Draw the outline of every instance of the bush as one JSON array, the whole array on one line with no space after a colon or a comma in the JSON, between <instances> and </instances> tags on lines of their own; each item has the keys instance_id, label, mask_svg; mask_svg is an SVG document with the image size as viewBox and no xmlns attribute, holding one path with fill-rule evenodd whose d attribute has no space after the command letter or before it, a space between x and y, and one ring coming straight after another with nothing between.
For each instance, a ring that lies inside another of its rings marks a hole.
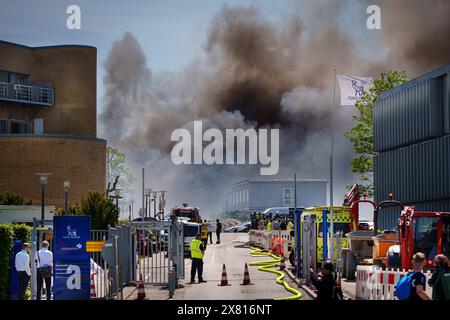
<instances>
[{"instance_id":1,"label":"bush","mask_svg":"<svg viewBox=\"0 0 450 320\"><path fill-rule=\"evenodd\" d=\"M2 224L0 227L0 300L5 300L9 298L10 271L11 250L13 242L14 235L12 226L8 224Z\"/></svg>"},{"instance_id":2,"label":"bush","mask_svg":"<svg viewBox=\"0 0 450 320\"><path fill-rule=\"evenodd\" d=\"M0 195L0 205L31 205L32 203L32 201L26 201L21 197L18 195L14 193L5 192L1 192Z\"/></svg>"},{"instance_id":3,"label":"bush","mask_svg":"<svg viewBox=\"0 0 450 320\"><path fill-rule=\"evenodd\" d=\"M10 279L12 266L11 265L11 257L12 251L13 241L17 240L21 240L23 242L31 242L31 227L24 224L0 224L0 300L5 300L10 298Z\"/></svg>"}]
</instances>

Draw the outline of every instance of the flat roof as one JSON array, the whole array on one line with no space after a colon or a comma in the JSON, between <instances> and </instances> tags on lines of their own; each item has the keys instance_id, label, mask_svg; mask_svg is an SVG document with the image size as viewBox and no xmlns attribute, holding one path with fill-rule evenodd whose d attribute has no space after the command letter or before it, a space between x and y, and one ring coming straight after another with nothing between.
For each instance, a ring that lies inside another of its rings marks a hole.
<instances>
[{"instance_id":1,"label":"flat roof","mask_svg":"<svg viewBox=\"0 0 450 320\"><path fill-rule=\"evenodd\" d=\"M21 44L11 42L3 40L0 40L0 43L8 44L9 45L13 45L25 48L32 49L52 48L58 48L71 47L86 48L97 49L96 47L88 45L72 44L54 45L40 46L34 47L28 46Z\"/></svg>"},{"instance_id":2,"label":"flat roof","mask_svg":"<svg viewBox=\"0 0 450 320\"><path fill-rule=\"evenodd\" d=\"M265 178L250 178L244 180L238 181L233 184L234 185L246 183L255 182L294 182L294 178L271 178L273 179ZM326 183L329 181L325 179L297 179L296 182L299 183L305 182L316 183Z\"/></svg>"},{"instance_id":3,"label":"flat roof","mask_svg":"<svg viewBox=\"0 0 450 320\"><path fill-rule=\"evenodd\" d=\"M450 63L449 63L439 67L431 70L405 83L391 89L383 92L380 94L380 98L381 98L394 94L407 88L414 85L427 80L445 75L449 72L450 72Z\"/></svg>"}]
</instances>

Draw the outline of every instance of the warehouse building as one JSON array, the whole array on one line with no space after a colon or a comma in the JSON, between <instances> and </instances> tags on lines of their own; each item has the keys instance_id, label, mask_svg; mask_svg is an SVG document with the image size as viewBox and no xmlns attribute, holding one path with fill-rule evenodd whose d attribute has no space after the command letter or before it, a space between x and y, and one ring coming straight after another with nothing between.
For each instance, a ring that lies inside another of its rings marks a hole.
<instances>
[{"instance_id":1,"label":"warehouse building","mask_svg":"<svg viewBox=\"0 0 450 320\"><path fill-rule=\"evenodd\" d=\"M95 47L74 45L31 47L0 41L0 192L8 191L16 193L35 204L40 204L41 200L40 178L35 173L51 173L45 192L46 204L62 207L64 203L64 182L70 182L69 194L70 202L77 201L91 191L105 191L105 175L106 141L97 137L96 82L97 53Z\"/></svg>"},{"instance_id":2,"label":"warehouse building","mask_svg":"<svg viewBox=\"0 0 450 320\"><path fill-rule=\"evenodd\" d=\"M378 202L386 199L389 193L394 193L396 199L407 205L415 205L418 210L425 211L450 211L450 125L449 84L450 63L393 89L383 93L374 106L374 148L379 153L375 158L374 177L375 199ZM396 227L400 213L399 209L388 208L380 211L380 228L389 229Z\"/></svg>"},{"instance_id":3,"label":"warehouse building","mask_svg":"<svg viewBox=\"0 0 450 320\"><path fill-rule=\"evenodd\" d=\"M275 207L294 207L294 179L249 179L237 182L232 186L227 199L226 212L261 212L268 208ZM314 180L297 180L297 207L305 207L319 205L326 205L327 201L327 180Z\"/></svg>"}]
</instances>

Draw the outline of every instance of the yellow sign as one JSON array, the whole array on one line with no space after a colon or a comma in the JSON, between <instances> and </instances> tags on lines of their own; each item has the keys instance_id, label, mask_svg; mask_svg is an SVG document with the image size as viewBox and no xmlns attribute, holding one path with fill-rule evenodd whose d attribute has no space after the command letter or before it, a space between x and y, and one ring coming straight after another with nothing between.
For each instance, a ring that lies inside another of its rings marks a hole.
<instances>
[{"instance_id":1,"label":"yellow sign","mask_svg":"<svg viewBox=\"0 0 450 320\"><path fill-rule=\"evenodd\" d=\"M87 241L86 244L86 252L101 252L102 250L103 244L104 246L105 241Z\"/></svg>"}]
</instances>

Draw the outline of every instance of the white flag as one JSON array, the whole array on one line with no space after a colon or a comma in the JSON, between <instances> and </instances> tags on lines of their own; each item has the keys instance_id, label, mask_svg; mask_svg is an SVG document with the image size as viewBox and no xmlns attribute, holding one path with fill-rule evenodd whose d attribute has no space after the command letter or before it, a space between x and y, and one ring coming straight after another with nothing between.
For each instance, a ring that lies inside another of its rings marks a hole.
<instances>
[{"instance_id":1,"label":"white flag","mask_svg":"<svg viewBox=\"0 0 450 320\"><path fill-rule=\"evenodd\" d=\"M337 75L337 80L338 78L340 88L341 104L343 106L355 105L355 102L359 100L366 90L372 86L373 82L373 78L367 78L352 76L341 75Z\"/></svg>"}]
</instances>

